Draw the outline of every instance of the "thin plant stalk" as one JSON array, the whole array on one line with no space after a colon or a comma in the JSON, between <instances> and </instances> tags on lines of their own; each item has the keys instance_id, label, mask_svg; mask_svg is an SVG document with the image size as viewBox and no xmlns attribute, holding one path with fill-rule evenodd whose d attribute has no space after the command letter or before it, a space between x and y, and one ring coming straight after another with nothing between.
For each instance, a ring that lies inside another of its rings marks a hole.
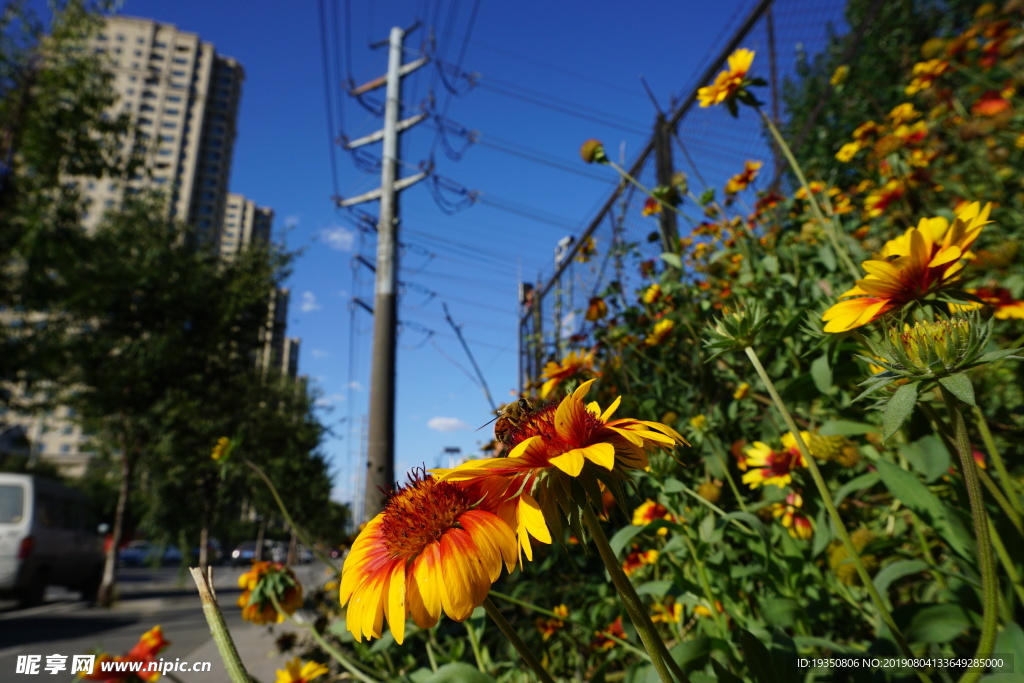
<instances>
[{"instance_id":1,"label":"thin plant stalk","mask_svg":"<svg viewBox=\"0 0 1024 683\"><path fill-rule=\"evenodd\" d=\"M205 576L200 568L190 568L190 572L198 590L203 607L203 612L211 631L216 646L227 671L228 677L232 683L252 683L238 652L217 603L213 586L212 569Z\"/></svg>"},{"instance_id":2,"label":"thin plant stalk","mask_svg":"<svg viewBox=\"0 0 1024 683\"><path fill-rule=\"evenodd\" d=\"M506 637L542 683L555 683L551 677L543 667L539 661L517 632L488 597L484 599L482 605L487 613Z\"/></svg>"},{"instance_id":3,"label":"thin plant stalk","mask_svg":"<svg viewBox=\"0 0 1024 683\"><path fill-rule=\"evenodd\" d=\"M940 384L941 392L952 426L964 482L967 492L972 515L973 526L977 542L978 563L982 582L982 625L975 656L981 658L989 657L994 649L996 635L999 594L998 580L992 555L992 544L980 481L973 455L965 422L958 399ZM983 668L973 667L968 669L960 679L960 683L973 683L982 677Z\"/></svg>"},{"instance_id":4,"label":"thin plant stalk","mask_svg":"<svg viewBox=\"0 0 1024 683\"><path fill-rule=\"evenodd\" d=\"M314 624L304 621L300 621L283 609L273 593L268 593L270 600L278 613L294 624L305 627L316 642L325 652L341 665L355 678L364 683L381 683L376 679L372 678L364 672L350 659L326 640L318 631Z\"/></svg>"},{"instance_id":5,"label":"thin plant stalk","mask_svg":"<svg viewBox=\"0 0 1024 683\"><path fill-rule=\"evenodd\" d=\"M665 644L659 635L646 609L631 583L624 573L594 512L590 505L586 503L583 507L583 519L597 547L602 560L619 595L651 658L652 664L663 682L670 683L675 679L681 683L689 683L689 679L670 655Z\"/></svg>"},{"instance_id":6,"label":"thin plant stalk","mask_svg":"<svg viewBox=\"0 0 1024 683\"><path fill-rule=\"evenodd\" d=\"M336 573L340 574L340 570L329 557L321 551L317 545L313 544L300 526L295 523L281 497L272 481L261 468L246 458L242 458L243 462L258 475L267 487L289 525L296 533L302 542L316 554L318 558L322 561Z\"/></svg>"},{"instance_id":7,"label":"thin plant stalk","mask_svg":"<svg viewBox=\"0 0 1024 683\"><path fill-rule=\"evenodd\" d=\"M651 190L647 188L630 175L627 171L611 160L604 162L618 172L620 176L636 187L647 196L655 200L659 205L672 211L681 217L692 223L693 221L675 206L663 200L655 195Z\"/></svg>"},{"instance_id":8,"label":"thin plant stalk","mask_svg":"<svg viewBox=\"0 0 1024 683\"><path fill-rule=\"evenodd\" d=\"M994 551L995 551L1021 605L1024 606L1024 585L1013 561L999 535L991 518L988 521L990 534ZM1008 609L1012 614L1013 608L1012 602Z\"/></svg>"},{"instance_id":9,"label":"thin plant stalk","mask_svg":"<svg viewBox=\"0 0 1024 683\"><path fill-rule=\"evenodd\" d=\"M685 534L680 534L687 546L693 562L697 569L698 574L698 578L709 604L709 609L713 620L722 636L727 638L727 630L717 609L716 600L706 573L704 562L698 558L697 550L691 539Z\"/></svg>"},{"instance_id":10,"label":"thin plant stalk","mask_svg":"<svg viewBox=\"0 0 1024 683\"><path fill-rule=\"evenodd\" d=\"M484 664L480 647L479 638L470 620L466 620L463 624L466 629L468 638L470 642L476 664L479 671L486 674L486 669Z\"/></svg>"},{"instance_id":11,"label":"thin plant stalk","mask_svg":"<svg viewBox=\"0 0 1024 683\"><path fill-rule=\"evenodd\" d=\"M826 219L818 203L800 166L787 143L770 118L765 112L758 108L757 110L777 145L780 149L807 195L808 202L815 217L821 224L837 256L856 280L861 278L861 274L850 257L848 251L839 244L837 233L838 229L834 221Z\"/></svg>"},{"instance_id":12,"label":"thin plant stalk","mask_svg":"<svg viewBox=\"0 0 1024 683\"><path fill-rule=\"evenodd\" d=\"M765 386L788 428L794 435L797 445L839 537L881 619L885 623L901 651L907 657L914 657L913 653L865 568L859 552L855 547L835 504L833 498L815 461L801 435L801 431L790 414L776 388L763 366L755 350L747 345L745 352ZM928 681L932 680L918 669L917 674L923 680Z\"/></svg>"},{"instance_id":13,"label":"thin plant stalk","mask_svg":"<svg viewBox=\"0 0 1024 683\"><path fill-rule=\"evenodd\" d=\"M1013 480L1010 476L1000 452L996 445L984 413L979 406L975 406L973 410L975 421L989 456L993 463L1005 493L1012 507L1019 513L1024 514L1024 507L1014 489Z\"/></svg>"}]
</instances>

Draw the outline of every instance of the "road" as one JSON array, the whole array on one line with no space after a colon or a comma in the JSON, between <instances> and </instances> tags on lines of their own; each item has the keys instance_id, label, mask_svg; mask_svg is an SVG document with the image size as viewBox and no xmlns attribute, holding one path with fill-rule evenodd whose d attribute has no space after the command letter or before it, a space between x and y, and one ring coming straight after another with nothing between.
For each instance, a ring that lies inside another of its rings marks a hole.
<instances>
[{"instance_id":1,"label":"road","mask_svg":"<svg viewBox=\"0 0 1024 683\"><path fill-rule=\"evenodd\" d=\"M45 604L30 609L17 609L13 602L0 602L0 681L19 681L68 680L72 656L101 651L125 654L146 630L159 624L171 644L162 654L163 660L189 662L212 661L210 672L176 673L182 683L220 683L228 678L214 647L195 587L191 579L175 569L132 568L118 570L119 601L112 610L90 607L73 593L57 588L49 588ZM272 656L275 638L283 631L298 632L301 627L285 624L270 629L243 622L235 604L241 591L237 586L237 579L244 569L221 567L214 569L217 598L240 653L251 675L266 683L275 679L274 673L289 657L280 655ZM307 592L327 579L322 563L296 567L296 573ZM23 655L42 655L40 672L35 675L17 673L18 658ZM67 670L51 675L45 671L46 655L67 655Z\"/></svg>"}]
</instances>

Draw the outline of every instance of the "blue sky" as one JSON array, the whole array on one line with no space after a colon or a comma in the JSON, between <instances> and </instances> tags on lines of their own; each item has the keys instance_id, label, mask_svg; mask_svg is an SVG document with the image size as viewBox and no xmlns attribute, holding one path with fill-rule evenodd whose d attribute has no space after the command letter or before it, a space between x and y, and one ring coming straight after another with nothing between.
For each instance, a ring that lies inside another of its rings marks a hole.
<instances>
[{"instance_id":1,"label":"blue sky","mask_svg":"<svg viewBox=\"0 0 1024 683\"><path fill-rule=\"evenodd\" d=\"M474 205L451 215L441 210L425 181L402 193L401 330L398 354L396 471L440 464L446 446L473 455L490 436L489 428L474 431L492 417L483 393L469 374L471 365L443 314L443 302L459 324L497 402L510 401L518 385L517 283L551 273L556 241L583 228L616 183L612 170L585 166L578 158L579 144L591 136L603 140L612 156L631 159L646 142L656 112L639 79L642 73L664 108L681 95L754 3L746 0L699 3L653 0L646 3L525 1L510 3L440 0L373 2L323 0L328 19L328 70L333 118L329 122L318 2L127 0L122 13L172 23L215 44L219 53L239 59L246 71L230 188L276 210L275 233L289 248L304 250L287 285L292 289L289 335L302 337L300 372L309 375L322 395L323 417L334 433L322 446L334 465L336 499L354 500L363 470L358 464L367 409L372 319L352 298L373 304L372 272L355 258L375 259L374 235L359 231L357 218L333 208L332 195L355 196L379 185L379 172L366 173L349 154L336 146L333 171L329 139L342 135L354 139L380 128L380 119L341 91L349 73L357 85L385 73L386 49L371 49L368 43L386 39L390 27L425 22L407 41L409 61L417 57L432 25L437 39L435 54L444 62L481 75L471 89L465 79L450 77L460 94L450 94L434 63L404 80L405 115L415 114L433 91L435 110L450 119L448 145L458 148L467 143L459 130L477 131L478 142L453 161L433 122L420 124L402 137L403 176L433 157L443 204L459 203L469 190L481 193ZM375 217L375 202L359 207ZM379 145L364 150L379 156Z\"/></svg>"}]
</instances>

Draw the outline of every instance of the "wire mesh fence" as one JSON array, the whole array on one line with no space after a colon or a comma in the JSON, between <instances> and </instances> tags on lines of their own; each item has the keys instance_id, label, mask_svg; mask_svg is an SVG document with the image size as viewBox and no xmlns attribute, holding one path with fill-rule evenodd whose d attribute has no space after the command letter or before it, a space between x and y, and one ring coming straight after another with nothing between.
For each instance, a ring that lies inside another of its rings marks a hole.
<instances>
[{"instance_id":1,"label":"wire mesh fence","mask_svg":"<svg viewBox=\"0 0 1024 683\"><path fill-rule=\"evenodd\" d=\"M691 194L698 196L711 187L721 189L729 178L743 171L746 160L763 162L760 185L763 189L779 177L783 162L755 112L743 108L735 119L722 107L701 108L697 104L697 89L712 82L716 74L727 66L728 55L741 46L757 53L751 75L767 80L767 86L755 89L764 111L777 122L786 121L783 93L787 83L796 80L800 65L825 50L832 38L848 34L843 0L755 0L717 52L696 68L692 81L681 90L686 95L664 119L664 135L658 135L653 125L651 139L626 170L644 187L653 188L671 172L685 173ZM643 214L647 195L625 181L606 200L580 236L558 243L553 273L548 278L522 286L520 294L520 387L538 378L546 362L562 358L568 350L586 343L585 314L589 301L614 282L626 293L639 287L645 262L656 261L666 247L657 219ZM703 220L702 208L685 199L675 220L677 236L687 237Z\"/></svg>"}]
</instances>

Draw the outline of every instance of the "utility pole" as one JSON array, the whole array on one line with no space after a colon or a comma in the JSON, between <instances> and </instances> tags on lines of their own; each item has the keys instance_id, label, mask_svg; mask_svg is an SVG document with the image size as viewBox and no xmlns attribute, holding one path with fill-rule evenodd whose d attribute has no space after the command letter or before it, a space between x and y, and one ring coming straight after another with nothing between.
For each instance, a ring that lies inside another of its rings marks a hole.
<instances>
[{"instance_id":1,"label":"utility pole","mask_svg":"<svg viewBox=\"0 0 1024 683\"><path fill-rule=\"evenodd\" d=\"M374 200L380 200L380 210L377 228L377 252L374 309L374 325L367 448L367 468L364 501L364 519L369 520L381 511L380 496L374 492L379 489L388 490L395 485L394 457L396 340L397 316L397 252L399 221L398 192L426 177L427 171L402 179L398 179L399 133L426 118L425 113L400 121L401 99L401 78L427 63L425 57L408 64L402 65L402 44L405 31L397 26L390 31L388 69L385 77L376 79L354 89L351 94L358 95L386 85L384 125L382 130L346 144L349 149L382 140L382 171L380 189L346 200L338 198L337 205L343 207Z\"/></svg>"},{"instance_id":2,"label":"utility pole","mask_svg":"<svg viewBox=\"0 0 1024 683\"><path fill-rule=\"evenodd\" d=\"M656 175L659 186L668 187L672 186L672 176L674 172L671 148L671 127L663 113L659 112L656 117L654 135L654 148L656 160ZM663 252L678 253L678 232L676 215L674 211L664 208L659 215L659 224Z\"/></svg>"}]
</instances>

